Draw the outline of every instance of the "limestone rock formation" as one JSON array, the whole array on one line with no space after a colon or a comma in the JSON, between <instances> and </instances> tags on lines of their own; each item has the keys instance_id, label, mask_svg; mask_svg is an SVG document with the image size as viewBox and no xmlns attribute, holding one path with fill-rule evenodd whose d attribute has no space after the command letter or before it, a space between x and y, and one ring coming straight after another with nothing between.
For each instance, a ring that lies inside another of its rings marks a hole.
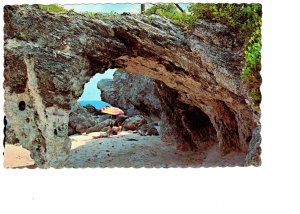
<instances>
[{"instance_id":1,"label":"limestone rock formation","mask_svg":"<svg viewBox=\"0 0 300 214\"><path fill-rule=\"evenodd\" d=\"M195 146L194 140L201 138L206 141L215 140L221 151L225 154L231 151L241 151L247 153L250 141L257 141L261 139L252 139L252 131L258 125L253 116L254 110L259 116L259 110L252 109L247 92L247 88L240 79L240 74L243 64L243 42L238 35L219 24L199 21L193 29L189 30L178 27L166 19L153 15L150 19L145 16L124 14L111 16L99 14L93 19L73 12L57 14L41 10L33 6L24 5L4 6L4 77L5 101L4 110L16 138L22 146L30 150L33 158L38 167L63 167L70 148L68 133L69 114L72 107L83 92L84 85L95 73L102 73L109 68L119 68L130 73L141 74L163 82L167 91L161 90L160 94L166 104L171 107L170 112L178 111L178 115L164 113L161 118L172 122L172 128L162 125L163 139L171 140L179 145L184 144L191 148ZM173 133L178 121L178 129L182 130L181 124L185 123L189 128L177 138L166 133ZM197 122L195 126L188 126L194 122Z\"/></svg>"},{"instance_id":2,"label":"limestone rock formation","mask_svg":"<svg viewBox=\"0 0 300 214\"><path fill-rule=\"evenodd\" d=\"M146 76L137 74L133 75L121 70L117 70L114 74L113 80L100 80L97 85L101 92L101 99L106 102L114 106L118 106L124 110L127 116L132 116L140 114L149 115L149 116L154 115L158 117L160 116L161 108L161 103L158 94L157 88L155 82Z\"/></svg>"},{"instance_id":3,"label":"limestone rock formation","mask_svg":"<svg viewBox=\"0 0 300 214\"><path fill-rule=\"evenodd\" d=\"M86 132L87 129L96 125L97 123L97 117L93 116L87 109L82 107L78 104L75 104L72 109L70 114L69 121L69 133L67 134L71 135L77 133L81 134L82 133Z\"/></svg>"},{"instance_id":4,"label":"limestone rock formation","mask_svg":"<svg viewBox=\"0 0 300 214\"><path fill-rule=\"evenodd\" d=\"M261 164L261 156L260 158L261 152L261 148L260 146L261 142L260 127L254 128L251 140L249 144L249 147L248 152L246 158L246 165L248 166L252 165L256 166L260 166Z\"/></svg>"}]
</instances>

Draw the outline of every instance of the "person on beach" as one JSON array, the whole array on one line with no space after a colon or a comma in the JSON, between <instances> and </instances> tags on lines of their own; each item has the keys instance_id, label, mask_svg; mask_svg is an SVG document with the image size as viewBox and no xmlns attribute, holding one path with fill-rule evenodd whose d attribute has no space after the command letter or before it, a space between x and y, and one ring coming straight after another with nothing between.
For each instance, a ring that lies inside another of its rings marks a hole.
<instances>
[{"instance_id":1,"label":"person on beach","mask_svg":"<svg viewBox=\"0 0 300 214\"><path fill-rule=\"evenodd\" d=\"M111 122L109 126L108 126L105 134L101 134L101 132L99 136L93 136L93 139L103 138L106 137L110 137L113 133L113 122Z\"/></svg>"},{"instance_id":2,"label":"person on beach","mask_svg":"<svg viewBox=\"0 0 300 214\"><path fill-rule=\"evenodd\" d=\"M108 135L109 136L111 136L113 133L113 122L111 122L109 128L106 132Z\"/></svg>"},{"instance_id":3,"label":"person on beach","mask_svg":"<svg viewBox=\"0 0 300 214\"><path fill-rule=\"evenodd\" d=\"M119 120L118 125L117 127L113 127L112 130L112 131L114 135L118 135L122 130L122 124Z\"/></svg>"}]
</instances>

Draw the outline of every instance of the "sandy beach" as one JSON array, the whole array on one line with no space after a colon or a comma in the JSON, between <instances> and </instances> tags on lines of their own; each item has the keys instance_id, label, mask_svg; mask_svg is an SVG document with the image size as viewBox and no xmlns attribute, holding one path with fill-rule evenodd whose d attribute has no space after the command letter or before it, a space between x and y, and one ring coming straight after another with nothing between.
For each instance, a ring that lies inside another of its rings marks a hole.
<instances>
[{"instance_id":1,"label":"sandy beach","mask_svg":"<svg viewBox=\"0 0 300 214\"><path fill-rule=\"evenodd\" d=\"M29 167L29 168L34 166L34 161L31 159L29 151L25 149L20 146L12 145L8 144L5 146L4 153L4 161L3 166L6 168L18 168Z\"/></svg>"},{"instance_id":2,"label":"sandy beach","mask_svg":"<svg viewBox=\"0 0 300 214\"><path fill-rule=\"evenodd\" d=\"M105 138L93 139L94 136L99 136L100 132L95 132L87 134L69 136L72 140L72 146L68 157L65 163L65 167L69 168L104 167L134 167L138 168L143 167L150 167L163 168L173 167L230 166L243 165L245 155L238 153L231 153L224 157L221 156L217 149L217 145L212 147L206 151L199 151L195 152L191 151L178 151L175 145L169 145L160 140L160 136L140 136L139 134L128 131L122 131L120 134ZM6 145L4 159L4 168L21 168L26 167L33 168L34 162L30 157L30 152L20 146L10 145Z\"/></svg>"}]
</instances>

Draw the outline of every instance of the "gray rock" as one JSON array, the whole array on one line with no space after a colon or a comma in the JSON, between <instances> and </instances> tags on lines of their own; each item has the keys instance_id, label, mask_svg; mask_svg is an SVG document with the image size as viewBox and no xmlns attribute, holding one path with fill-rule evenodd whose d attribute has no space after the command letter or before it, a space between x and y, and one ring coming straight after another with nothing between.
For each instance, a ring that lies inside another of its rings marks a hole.
<instances>
[{"instance_id":1,"label":"gray rock","mask_svg":"<svg viewBox=\"0 0 300 214\"><path fill-rule=\"evenodd\" d=\"M58 14L47 12L30 5L5 5L4 10L4 99L4 112L10 122L12 132L21 145L29 150L37 166L45 168L51 167L62 168L72 145L68 136L68 125L82 132L86 127L96 123L91 115L88 126L81 117L70 113L73 105L82 94L85 82L97 73L102 73L110 67L120 67L134 74L149 76L146 78L141 75L138 83L135 76L130 76L123 72L116 72L112 87L108 87L108 82L99 86L102 92L102 100L116 102L111 104L126 110L134 108L144 115L155 115L161 119L160 137L167 142L173 142L195 148L200 144L210 142L217 145L224 155L232 151L239 151L247 154L249 145L247 138L252 135L252 130L258 125L252 114L254 109L260 119L260 112L244 101L250 99L248 93L249 87L254 87L259 90L261 80L251 86L241 80L240 75L244 62L243 55L246 40L225 26L200 20L194 28L187 30L173 24L167 19L154 15L151 21L142 15L117 15L93 19L73 13ZM129 81L123 85L124 80Z\"/></svg>"},{"instance_id":2,"label":"gray rock","mask_svg":"<svg viewBox=\"0 0 300 214\"><path fill-rule=\"evenodd\" d=\"M113 80L107 81L99 80L98 86L101 91L101 99L106 102L110 103L111 105L119 107L125 110L125 114L130 117L137 115L143 114L148 115L154 115L159 116L161 109L161 103L158 94L157 88L154 81L147 77L142 75L130 74L121 70L116 71Z\"/></svg>"},{"instance_id":3,"label":"gray rock","mask_svg":"<svg viewBox=\"0 0 300 214\"><path fill-rule=\"evenodd\" d=\"M159 133L157 129L152 125L148 124L144 124L139 128L138 132L140 135L144 136L151 135L149 136L154 135L159 135Z\"/></svg>"},{"instance_id":4,"label":"gray rock","mask_svg":"<svg viewBox=\"0 0 300 214\"><path fill-rule=\"evenodd\" d=\"M81 134L85 132L86 132L87 129L92 126L89 122L83 122L78 124L77 124L75 128L76 132L77 133Z\"/></svg>"},{"instance_id":5,"label":"gray rock","mask_svg":"<svg viewBox=\"0 0 300 214\"><path fill-rule=\"evenodd\" d=\"M104 121L99 124L96 125L87 129L86 132L87 134L93 132L98 132L102 131L102 129L110 125L111 123L114 124L114 120L108 119Z\"/></svg>"},{"instance_id":6,"label":"gray rock","mask_svg":"<svg viewBox=\"0 0 300 214\"><path fill-rule=\"evenodd\" d=\"M98 110L93 106L89 104L85 106L82 106L86 109L87 109L88 112L94 115L99 115L100 114L99 110Z\"/></svg>"},{"instance_id":7,"label":"gray rock","mask_svg":"<svg viewBox=\"0 0 300 214\"><path fill-rule=\"evenodd\" d=\"M246 166L250 166L251 165L256 166L260 166L261 164L261 157L260 159L261 151L261 146L260 148L261 141L261 137L260 133L261 129L260 126L254 129L252 135L249 145L249 146L246 158Z\"/></svg>"},{"instance_id":8,"label":"gray rock","mask_svg":"<svg viewBox=\"0 0 300 214\"><path fill-rule=\"evenodd\" d=\"M97 84L97 88L101 90L104 88L107 88L112 86L113 84L113 80L109 79L101 79Z\"/></svg>"},{"instance_id":9,"label":"gray rock","mask_svg":"<svg viewBox=\"0 0 300 214\"><path fill-rule=\"evenodd\" d=\"M146 135L159 135L159 134L158 130L154 127L151 127L147 130Z\"/></svg>"},{"instance_id":10,"label":"gray rock","mask_svg":"<svg viewBox=\"0 0 300 214\"><path fill-rule=\"evenodd\" d=\"M103 128L99 131L103 132L107 132L111 127L109 126L107 126Z\"/></svg>"},{"instance_id":11,"label":"gray rock","mask_svg":"<svg viewBox=\"0 0 300 214\"><path fill-rule=\"evenodd\" d=\"M108 119L110 119L110 115L106 114L104 115L98 116L97 121L98 125L99 124L104 121Z\"/></svg>"},{"instance_id":12,"label":"gray rock","mask_svg":"<svg viewBox=\"0 0 300 214\"><path fill-rule=\"evenodd\" d=\"M123 124L124 130L134 130L138 129L141 125L148 123L147 122L144 117L140 115L136 115L136 116L131 117L125 120Z\"/></svg>"},{"instance_id":13,"label":"gray rock","mask_svg":"<svg viewBox=\"0 0 300 214\"><path fill-rule=\"evenodd\" d=\"M131 107L127 110L125 110L125 114L129 117L133 117L134 116L139 115L142 113L139 111L134 107Z\"/></svg>"},{"instance_id":14,"label":"gray rock","mask_svg":"<svg viewBox=\"0 0 300 214\"><path fill-rule=\"evenodd\" d=\"M68 134L69 136L72 135L76 134L76 131L73 127L69 126L68 127Z\"/></svg>"},{"instance_id":15,"label":"gray rock","mask_svg":"<svg viewBox=\"0 0 300 214\"><path fill-rule=\"evenodd\" d=\"M115 121L114 125L117 126L119 125L117 124L122 124L128 117L129 116L122 115L118 115L115 120Z\"/></svg>"},{"instance_id":16,"label":"gray rock","mask_svg":"<svg viewBox=\"0 0 300 214\"><path fill-rule=\"evenodd\" d=\"M80 134L86 132L87 129L96 125L97 123L97 118L92 115L86 108L82 107L78 104L75 104L73 107L69 117L68 131L68 135L72 135L76 133Z\"/></svg>"}]
</instances>

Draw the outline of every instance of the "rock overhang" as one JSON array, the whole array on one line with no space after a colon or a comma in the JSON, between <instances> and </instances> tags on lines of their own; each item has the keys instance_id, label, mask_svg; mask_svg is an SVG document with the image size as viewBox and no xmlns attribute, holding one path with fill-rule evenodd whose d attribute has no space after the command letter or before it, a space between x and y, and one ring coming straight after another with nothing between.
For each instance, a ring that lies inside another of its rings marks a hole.
<instances>
[{"instance_id":1,"label":"rock overhang","mask_svg":"<svg viewBox=\"0 0 300 214\"><path fill-rule=\"evenodd\" d=\"M247 95L245 87L240 78L240 73L242 66L241 54L243 46L234 33L230 33L225 26L201 21L191 31L178 27L167 20L158 16L153 16L150 21L143 16L133 15L116 15L112 17L104 17L94 20L78 14L55 14L43 11L28 5L5 6L4 11L5 22L4 33L5 45L4 49L5 63L5 112L11 124L17 139L21 139L27 134L31 142L24 142L39 166L46 167L52 166L61 167L69 149L69 140L67 136L55 135L53 131L46 133L49 128L56 130L60 127L64 127L68 122L68 114L72 106L81 94L85 83L97 72L103 73L107 68L121 68L129 72L142 74L163 82L166 86L175 90L179 95L176 99L190 106L195 106L207 115L217 133L218 140L225 153L233 149L248 151L247 138L252 135L252 130L260 124L252 115L253 111L252 107L245 102ZM25 112L32 118L26 128L20 124L26 124L18 109L13 110L8 106L16 106L25 98L29 104ZM35 78L29 85L28 80L33 73Z\"/></svg>"}]
</instances>

